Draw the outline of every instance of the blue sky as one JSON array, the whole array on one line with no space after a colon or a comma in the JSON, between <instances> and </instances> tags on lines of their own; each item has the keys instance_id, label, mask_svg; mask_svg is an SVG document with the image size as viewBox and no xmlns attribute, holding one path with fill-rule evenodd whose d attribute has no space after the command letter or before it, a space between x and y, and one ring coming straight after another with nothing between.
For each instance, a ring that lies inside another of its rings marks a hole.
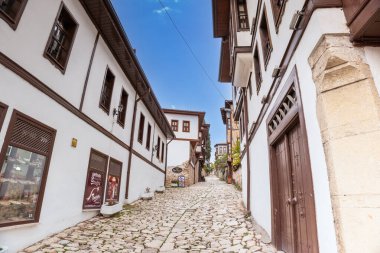
<instances>
[{"instance_id":1,"label":"blue sky","mask_svg":"<svg viewBox=\"0 0 380 253\"><path fill-rule=\"evenodd\" d=\"M112 0L112 1L132 45L137 51L137 56L149 80L160 103L163 108L170 108L201 111L206 111L206 121L211 124L211 137L212 145L219 142L225 142L225 127L221 121L220 109L224 104L224 99L216 90L195 60L169 20L158 0ZM162 0L167 9L200 61L225 97L229 99L231 95L231 85L218 83L218 77L220 46L220 40L213 38L211 0Z\"/></svg>"}]
</instances>

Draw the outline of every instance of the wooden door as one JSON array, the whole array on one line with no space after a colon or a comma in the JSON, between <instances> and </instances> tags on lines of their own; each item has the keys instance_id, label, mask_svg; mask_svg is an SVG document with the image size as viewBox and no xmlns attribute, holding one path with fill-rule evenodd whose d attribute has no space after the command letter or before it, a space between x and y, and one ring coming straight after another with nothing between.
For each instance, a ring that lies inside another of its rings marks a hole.
<instances>
[{"instance_id":1,"label":"wooden door","mask_svg":"<svg viewBox=\"0 0 380 253\"><path fill-rule=\"evenodd\" d=\"M275 147L276 157L276 163L278 183L278 191L277 193L279 202L278 203L279 217L278 224L279 230L278 230L280 239L278 247L285 252L290 253L295 252L295 222L294 211L291 205L289 205L288 200L293 198L292 179L292 173L287 150L288 148L288 138L286 135L280 139L278 143Z\"/></svg>"},{"instance_id":2,"label":"wooden door","mask_svg":"<svg viewBox=\"0 0 380 253\"><path fill-rule=\"evenodd\" d=\"M278 212L279 212L277 224L279 236L278 234L277 248L287 253L313 253L318 252L315 223L314 199L313 198L311 183L311 175L307 170L307 166L303 163L308 156L302 147L303 142L300 125L297 121L294 126L284 134L274 146L275 154L275 163L277 182L278 184L276 193L278 201Z\"/></svg>"},{"instance_id":3,"label":"wooden door","mask_svg":"<svg viewBox=\"0 0 380 253\"><path fill-rule=\"evenodd\" d=\"M316 220L313 186L307 136L301 96L300 87L297 76L297 69L294 68L279 95L267 119L267 128L270 159L271 192L272 208L272 234L273 242L278 249L288 253L318 253L318 244Z\"/></svg>"}]
</instances>

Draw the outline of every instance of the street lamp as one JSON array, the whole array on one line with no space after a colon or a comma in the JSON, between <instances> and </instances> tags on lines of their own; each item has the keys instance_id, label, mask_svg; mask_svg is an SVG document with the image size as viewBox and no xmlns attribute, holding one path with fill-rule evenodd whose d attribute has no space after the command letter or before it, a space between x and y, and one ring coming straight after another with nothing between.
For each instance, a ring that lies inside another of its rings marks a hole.
<instances>
[{"instance_id":1,"label":"street lamp","mask_svg":"<svg viewBox=\"0 0 380 253\"><path fill-rule=\"evenodd\" d=\"M124 108L123 109L123 105L120 104L118 107L119 108L114 108L113 111L113 116L118 115L122 112Z\"/></svg>"}]
</instances>

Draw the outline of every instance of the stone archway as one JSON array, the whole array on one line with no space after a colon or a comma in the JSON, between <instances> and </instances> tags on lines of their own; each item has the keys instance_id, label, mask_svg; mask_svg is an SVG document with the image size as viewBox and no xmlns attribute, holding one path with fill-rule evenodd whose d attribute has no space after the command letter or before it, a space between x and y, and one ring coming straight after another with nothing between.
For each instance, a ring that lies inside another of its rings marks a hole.
<instances>
[{"instance_id":1,"label":"stone archway","mask_svg":"<svg viewBox=\"0 0 380 253\"><path fill-rule=\"evenodd\" d=\"M317 93L317 115L323 143L330 184L330 188L339 252L377 252L380 247L380 196L380 98L374 82L372 74L366 60L363 48L353 46L348 35L324 35L319 42L309 58Z\"/></svg>"}]
</instances>

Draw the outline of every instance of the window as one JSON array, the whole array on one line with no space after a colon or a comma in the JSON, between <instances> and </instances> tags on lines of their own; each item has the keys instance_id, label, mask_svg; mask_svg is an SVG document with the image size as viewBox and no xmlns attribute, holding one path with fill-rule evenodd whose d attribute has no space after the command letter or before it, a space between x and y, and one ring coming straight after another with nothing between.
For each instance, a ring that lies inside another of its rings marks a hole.
<instances>
[{"instance_id":1,"label":"window","mask_svg":"<svg viewBox=\"0 0 380 253\"><path fill-rule=\"evenodd\" d=\"M260 27L259 26L261 40L263 55L265 68L266 68L270 58L272 50L273 50L272 43L270 37L269 29L268 25L267 16L265 8L264 9L261 20Z\"/></svg>"},{"instance_id":2,"label":"window","mask_svg":"<svg viewBox=\"0 0 380 253\"><path fill-rule=\"evenodd\" d=\"M190 121L183 121L183 132L190 132Z\"/></svg>"},{"instance_id":3,"label":"window","mask_svg":"<svg viewBox=\"0 0 380 253\"><path fill-rule=\"evenodd\" d=\"M109 202L119 202L120 186L121 175L122 169L122 163L112 158L110 158L109 169L108 173L107 182L106 201Z\"/></svg>"},{"instance_id":4,"label":"window","mask_svg":"<svg viewBox=\"0 0 380 253\"><path fill-rule=\"evenodd\" d=\"M231 129L231 112L229 111L226 112L226 117L227 129Z\"/></svg>"},{"instance_id":5,"label":"window","mask_svg":"<svg viewBox=\"0 0 380 253\"><path fill-rule=\"evenodd\" d=\"M262 80L261 67L260 62L259 55L257 47L256 46L254 53L254 59L253 61L255 74L256 90L257 95L258 95L261 87Z\"/></svg>"},{"instance_id":6,"label":"window","mask_svg":"<svg viewBox=\"0 0 380 253\"><path fill-rule=\"evenodd\" d=\"M122 88L121 96L119 104L119 108L121 108L121 112L120 110L117 117L117 121L123 128L125 124L126 112L128 99L128 95L126 91L123 89Z\"/></svg>"},{"instance_id":7,"label":"window","mask_svg":"<svg viewBox=\"0 0 380 253\"><path fill-rule=\"evenodd\" d=\"M162 142L161 149L161 159L160 159L163 164L164 158L165 146L164 142Z\"/></svg>"},{"instance_id":8,"label":"window","mask_svg":"<svg viewBox=\"0 0 380 253\"><path fill-rule=\"evenodd\" d=\"M273 12L273 16L276 28L277 30L281 22L281 16L285 8L285 6L286 0L271 0L271 3Z\"/></svg>"},{"instance_id":9,"label":"window","mask_svg":"<svg viewBox=\"0 0 380 253\"><path fill-rule=\"evenodd\" d=\"M2 125L4 121L6 114L8 106L0 102L0 130L1 132Z\"/></svg>"},{"instance_id":10,"label":"window","mask_svg":"<svg viewBox=\"0 0 380 253\"><path fill-rule=\"evenodd\" d=\"M248 15L247 11L246 0L237 0L237 8L238 14L237 12L238 22L238 29L241 30L249 30L249 24Z\"/></svg>"},{"instance_id":11,"label":"window","mask_svg":"<svg viewBox=\"0 0 380 253\"><path fill-rule=\"evenodd\" d=\"M156 147L157 147L156 154L157 159L159 159L160 153L160 148L161 138L158 136Z\"/></svg>"},{"instance_id":12,"label":"window","mask_svg":"<svg viewBox=\"0 0 380 253\"><path fill-rule=\"evenodd\" d=\"M148 129L147 136L146 145L146 149L150 150L151 133L151 126L148 122Z\"/></svg>"},{"instance_id":13,"label":"window","mask_svg":"<svg viewBox=\"0 0 380 253\"><path fill-rule=\"evenodd\" d=\"M243 137L245 134L245 121L244 117L245 111L243 108L240 116L240 122L241 136Z\"/></svg>"},{"instance_id":14,"label":"window","mask_svg":"<svg viewBox=\"0 0 380 253\"><path fill-rule=\"evenodd\" d=\"M0 162L0 227L29 223L38 222L42 203L48 170L48 166L52 151L56 131L29 117L15 110L12 116L3 147Z\"/></svg>"},{"instance_id":15,"label":"window","mask_svg":"<svg viewBox=\"0 0 380 253\"><path fill-rule=\"evenodd\" d=\"M104 110L107 114L109 114L111 101L112 96L115 77L111 71L107 68L105 77L102 89L101 94L99 105L100 108Z\"/></svg>"},{"instance_id":16,"label":"window","mask_svg":"<svg viewBox=\"0 0 380 253\"><path fill-rule=\"evenodd\" d=\"M27 0L0 0L0 18L4 19L14 30L16 29L21 17L27 3Z\"/></svg>"},{"instance_id":17,"label":"window","mask_svg":"<svg viewBox=\"0 0 380 253\"><path fill-rule=\"evenodd\" d=\"M107 169L108 160L108 156L97 151L91 148L90 158L88 168L87 178L86 183L84 196L83 203L83 209L100 209L103 202L104 187Z\"/></svg>"},{"instance_id":18,"label":"window","mask_svg":"<svg viewBox=\"0 0 380 253\"><path fill-rule=\"evenodd\" d=\"M248 88L250 100L252 97L252 86L251 81L252 71L249 76L248 83Z\"/></svg>"},{"instance_id":19,"label":"window","mask_svg":"<svg viewBox=\"0 0 380 253\"><path fill-rule=\"evenodd\" d=\"M45 51L45 56L59 69L64 73L66 67L73 43L75 35L78 25L66 8L62 3L60 9L60 10L52 29Z\"/></svg>"},{"instance_id":20,"label":"window","mask_svg":"<svg viewBox=\"0 0 380 253\"><path fill-rule=\"evenodd\" d=\"M173 131L177 132L178 130L178 120L171 120L171 126Z\"/></svg>"},{"instance_id":21,"label":"window","mask_svg":"<svg viewBox=\"0 0 380 253\"><path fill-rule=\"evenodd\" d=\"M141 112L140 117L139 125L138 136L138 143L139 141L142 145L143 140L144 128L145 121L145 117Z\"/></svg>"}]
</instances>

